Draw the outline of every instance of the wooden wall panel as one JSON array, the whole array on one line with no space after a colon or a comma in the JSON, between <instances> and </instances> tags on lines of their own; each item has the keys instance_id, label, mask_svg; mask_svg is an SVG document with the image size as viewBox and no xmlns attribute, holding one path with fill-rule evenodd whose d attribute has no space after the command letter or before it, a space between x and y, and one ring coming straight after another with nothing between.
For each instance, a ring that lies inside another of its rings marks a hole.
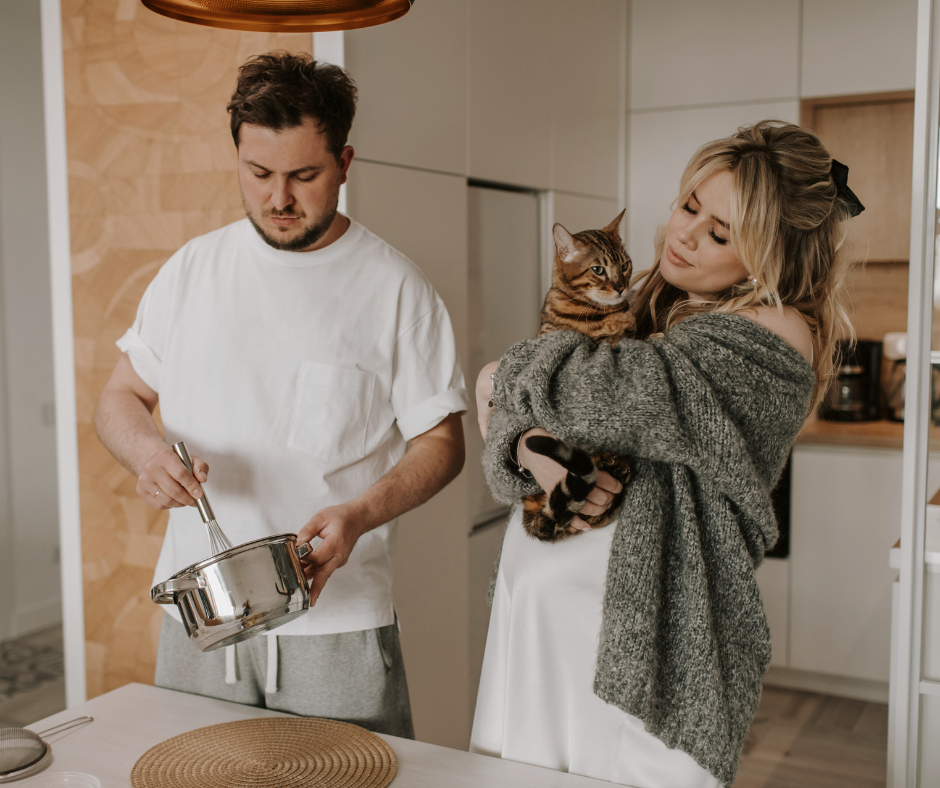
<instances>
[{"instance_id":1,"label":"wooden wall panel","mask_svg":"<svg viewBox=\"0 0 940 788\"><path fill-rule=\"evenodd\" d=\"M251 55L275 49L310 52L309 34L267 34L217 30L170 20L150 12L136 0L62 0L63 19L80 477L88 693L89 698L132 681L152 683L162 609L149 601L149 590L167 519L136 498L135 480L116 463L96 438L93 422L97 398L119 355L114 343L132 322L140 296L161 265L185 241L243 216L235 173L236 159L225 110L239 65Z\"/></svg>"},{"instance_id":2,"label":"wooden wall panel","mask_svg":"<svg viewBox=\"0 0 940 788\"><path fill-rule=\"evenodd\" d=\"M852 222L850 237L858 258L870 262L907 263L909 258L910 210L910 189L912 170L914 99L912 90L893 93L807 99L801 103L801 124L816 131L833 157L850 167L849 184L867 210Z\"/></svg>"}]
</instances>

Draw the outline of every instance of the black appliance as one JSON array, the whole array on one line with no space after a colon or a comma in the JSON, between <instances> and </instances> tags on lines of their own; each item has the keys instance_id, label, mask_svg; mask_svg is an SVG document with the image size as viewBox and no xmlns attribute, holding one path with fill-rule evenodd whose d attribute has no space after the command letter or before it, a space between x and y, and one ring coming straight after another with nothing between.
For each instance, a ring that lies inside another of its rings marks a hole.
<instances>
[{"instance_id":1,"label":"black appliance","mask_svg":"<svg viewBox=\"0 0 940 788\"><path fill-rule=\"evenodd\" d=\"M877 420L881 417L880 396L882 341L860 340L854 343L842 339L839 343L837 355L838 365L833 379L819 410L819 418L835 421L868 421Z\"/></svg>"}]
</instances>

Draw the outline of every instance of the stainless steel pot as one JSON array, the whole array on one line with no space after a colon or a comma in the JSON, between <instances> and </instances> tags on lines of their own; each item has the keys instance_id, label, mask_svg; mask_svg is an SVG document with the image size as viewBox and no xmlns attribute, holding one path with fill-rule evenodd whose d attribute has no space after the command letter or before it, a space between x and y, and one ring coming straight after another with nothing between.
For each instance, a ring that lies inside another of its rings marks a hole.
<instances>
[{"instance_id":1,"label":"stainless steel pot","mask_svg":"<svg viewBox=\"0 0 940 788\"><path fill-rule=\"evenodd\" d=\"M309 609L310 595L300 561L313 551L309 544L296 545L296 534L282 534L241 544L183 569L165 582L155 585L151 591L152 601L161 604L175 604L180 612L190 640L203 651L209 651L239 642L284 624L304 614Z\"/></svg>"}]
</instances>

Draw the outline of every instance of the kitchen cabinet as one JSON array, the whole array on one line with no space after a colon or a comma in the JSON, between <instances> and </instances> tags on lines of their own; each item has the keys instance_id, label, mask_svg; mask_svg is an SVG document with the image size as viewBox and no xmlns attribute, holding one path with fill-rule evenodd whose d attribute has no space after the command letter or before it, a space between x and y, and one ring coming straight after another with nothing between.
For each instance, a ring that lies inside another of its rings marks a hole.
<instances>
[{"instance_id":1,"label":"kitchen cabinet","mask_svg":"<svg viewBox=\"0 0 940 788\"><path fill-rule=\"evenodd\" d=\"M479 372L485 364L498 359L516 342L536 335L540 321L539 315L544 294L540 280L539 201L535 193L471 187L467 191L468 213L468 261L470 282L468 304L470 350L465 374L472 390ZM467 430L466 441L468 461L466 471L469 486L471 521L474 526L485 523L506 511L506 507L494 500L485 484L480 458L483 448L483 441L476 423L476 406L472 410L474 424Z\"/></svg>"},{"instance_id":2,"label":"kitchen cabinet","mask_svg":"<svg viewBox=\"0 0 940 788\"><path fill-rule=\"evenodd\" d=\"M885 560L885 550L898 539L901 490L901 452L881 449L799 446L793 452L790 577L791 620L788 667L801 670L884 683L889 677L890 597L893 573Z\"/></svg>"},{"instance_id":3,"label":"kitchen cabinet","mask_svg":"<svg viewBox=\"0 0 940 788\"><path fill-rule=\"evenodd\" d=\"M625 108L622 61L624 56L626 11L623 0L589 0L575 4L554 0L473 0L466 8L467 42L468 175L472 178L542 189L556 189L616 199L620 181L620 149Z\"/></svg>"},{"instance_id":4,"label":"kitchen cabinet","mask_svg":"<svg viewBox=\"0 0 940 788\"><path fill-rule=\"evenodd\" d=\"M552 149L552 189L613 198L619 197L621 179L625 177L625 122L627 97L625 67L627 42L626 9L623 0L580 0L576 3L553 0L552 63L553 142Z\"/></svg>"},{"instance_id":5,"label":"kitchen cabinet","mask_svg":"<svg viewBox=\"0 0 940 788\"><path fill-rule=\"evenodd\" d=\"M350 140L361 159L452 174L463 174L480 180L615 199L623 189L625 149L627 10L626 0L587 0L574 4L557 0L440 0L387 26L345 32L345 64L359 86L360 98Z\"/></svg>"},{"instance_id":6,"label":"kitchen cabinet","mask_svg":"<svg viewBox=\"0 0 940 788\"><path fill-rule=\"evenodd\" d=\"M896 542L900 530L902 454L900 449L797 443L792 456L791 549L788 559L767 559L757 573L768 617L773 645L772 667L766 683L886 702L890 671L892 586L897 573L888 565L887 550ZM940 488L940 455L932 455L931 483Z\"/></svg>"},{"instance_id":7,"label":"kitchen cabinet","mask_svg":"<svg viewBox=\"0 0 940 788\"><path fill-rule=\"evenodd\" d=\"M786 667L789 648L789 619L790 597L789 583L790 563L788 558L766 558L756 572L756 577L763 601L769 627L772 647L771 667Z\"/></svg>"},{"instance_id":8,"label":"kitchen cabinet","mask_svg":"<svg viewBox=\"0 0 940 788\"><path fill-rule=\"evenodd\" d=\"M633 3L631 14L631 105L634 110L746 101L765 101L798 95L799 23L802 3L796 0L720 0L707 3L693 3L686 0L660 0ZM712 138L701 132L698 137L700 143ZM731 125L720 137L733 130Z\"/></svg>"},{"instance_id":9,"label":"kitchen cabinet","mask_svg":"<svg viewBox=\"0 0 940 788\"><path fill-rule=\"evenodd\" d=\"M803 96L824 96L913 89L915 78L915 53L917 14L917 0L815 0L802 4L802 41L801 83Z\"/></svg>"},{"instance_id":10,"label":"kitchen cabinet","mask_svg":"<svg viewBox=\"0 0 940 788\"><path fill-rule=\"evenodd\" d=\"M407 669L417 738L435 744L463 748L469 743L470 721L462 714L454 714L455 707L463 709L470 702L468 684L468 569L469 497L466 471L431 500L399 518L395 561L394 600L400 618L402 646ZM421 268L446 303L454 328L461 359L468 358L467 188L465 178L360 161L354 163L348 191L349 214L408 256ZM471 416L464 418L464 432L476 428Z\"/></svg>"},{"instance_id":11,"label":"kitchen cabinet","mask_svg":"<svg viewBox=\"0 0 940 788\"><path fill-rule=\"evenodd\" d=\"M544 0L475 0L467 4L468 104L468 173L471 178L549 189L552 181L552 14L546 11Z\"/></svg>"},{"instance_id":12,"label":"kitchen cabinet","mask_svg":"<svg viewBox=\"0 0 940 788\"><path fill-rule=\"evenodd\" d=\"M351 31L344 33L346 66L359 87L359 101L350 139L359 157L367 160L456 174L465 174L466 160L466 41L464 0L434 0L391 24Z\"/></svg>"}]
</instances>

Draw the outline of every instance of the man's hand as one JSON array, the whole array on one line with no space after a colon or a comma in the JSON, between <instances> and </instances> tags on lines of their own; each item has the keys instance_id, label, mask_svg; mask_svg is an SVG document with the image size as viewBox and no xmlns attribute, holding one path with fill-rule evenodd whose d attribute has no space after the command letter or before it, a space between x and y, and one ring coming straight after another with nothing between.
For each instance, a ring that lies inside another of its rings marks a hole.
<instances>
[{"instance_id":1,"label":"man's hand","mask_svg":"<svg viewBox=\"0 0 940 788\"><path fill-rule=\"evenodd\" d=\"M102 392L96 412L96 428L100 439L122 466L138 479L136 490L141 499L151 507L160 510L193 505L203 494L198 482L206 482L209 468L207 463L196 457L192 457L195 477L188 472L180 459L163 440L151 415L158 404L158 395L137 374L127 356L122 354Z\"/></svg>"},{"instance_id":2,"label":"man's hand","mask_svg":"<svg viewBox=\"0 0 940 788\"><path fill-rule=\"evenodd\" d=\"M171 448L165 447L152 456L144 465L138 477L136 489L139 496L152 508L159 510L195 505L195 499L202 498L202 491L199 483L207 480L209 467L206 462L194 456L192 458L195 477L188 472L184 464Z\"/></svg>"},{"instance_id":3,"label":"man's hand","mask_svg":"<svg viewBox=\"0 0 940 788\"><path fill-rule=\"evenodd\" d=\"M352 551L363 532L364 518L353 503L328 507L318 512L300 531L297 538L298 544L304 544L319 536L322 540L303 567L308 580L312 578L311 595L311 606L315 603L327 581L334 571L346 564Z\"/></svg>"},{"instance_id":4,"label":"man's hand","mask_svg":"<svg viewBox=\"0 0 940 788\"><path fill-rule=\"evenodd\" d=\"M450 414L434 427L413 438L404 456L393 468L361 495L348 503L328 507L316 513L298 534L298 544L303 544L318 536L323 540L311 558L305 560L305 574L313 579L311 590L311 605L315 602L327 581L334 571L346 564L358 540L363 534L388 522L427 501L458 475L464 463L464 445L461 414Z\"/></svg>"}]
</instances>

